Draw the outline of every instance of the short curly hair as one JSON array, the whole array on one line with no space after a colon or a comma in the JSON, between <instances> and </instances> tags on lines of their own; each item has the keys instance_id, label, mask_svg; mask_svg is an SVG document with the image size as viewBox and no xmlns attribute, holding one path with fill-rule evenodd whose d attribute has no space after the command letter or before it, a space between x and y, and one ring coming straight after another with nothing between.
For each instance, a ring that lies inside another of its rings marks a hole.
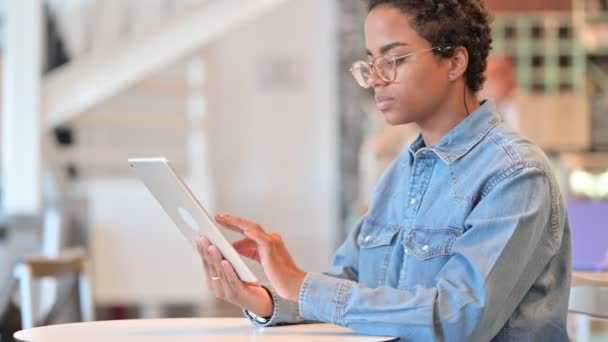
<instances>
[{"instance_id":1,"label":"short curly hair","mask_svg":"<svg viewBox=\"0 0 608 342\"><path fill-rule=\"evenodd\" d=\"M482 89L485 78L484 73L487 66L487 58L491 49L492 38L490 26L492 19L482 0L368 0L368 12L379 6L387 6L399 9L404 13L411 16L412 26L419 35L431 43L431 46L446 47L444 46L456 47L461 46L467 49L469 57L469 62L465 76L467 86L471 91L476 92ZM437 55L448 58L453 55L454 49L433 51Z\"/></svg>"}]
</instances>

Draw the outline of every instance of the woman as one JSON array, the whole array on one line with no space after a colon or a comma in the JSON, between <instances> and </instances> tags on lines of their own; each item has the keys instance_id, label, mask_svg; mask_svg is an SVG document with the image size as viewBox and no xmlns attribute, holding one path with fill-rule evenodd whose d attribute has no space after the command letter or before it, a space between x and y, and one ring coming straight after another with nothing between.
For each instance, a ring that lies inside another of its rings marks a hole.
<instances>
[{"instance_id":1,"label":"woman","mask_svg":"<svg viewBox=\"0 0 608 342\"><path fill-rule=\"evenodd\" d=\"M266 233L262 227L250 221L228 215L217 215L217 222L246 236L234 244L239 253L261 264L271 284L268 288L241 282L216 248L203 238L198 245L211 289L216 296L242 307L255 324L265 326L309 320L339 324L367 334L390 335L413 341L441 340L458 341L567 341L566 320L571 271L569 226L560 193L546 157L537 146L508 129L501 121L492 101L477 102L475 94L482 86L490 42L489 16L481 0L370 0L365 32L368 62L355 62L351 71L360 86L374 88L376 104L390 125L417 123L422 133L389 167L376 186L369 210L336 253L331 268L324 274L307 273L298 268L278 235Z\"/></svg>"}]
</instances>

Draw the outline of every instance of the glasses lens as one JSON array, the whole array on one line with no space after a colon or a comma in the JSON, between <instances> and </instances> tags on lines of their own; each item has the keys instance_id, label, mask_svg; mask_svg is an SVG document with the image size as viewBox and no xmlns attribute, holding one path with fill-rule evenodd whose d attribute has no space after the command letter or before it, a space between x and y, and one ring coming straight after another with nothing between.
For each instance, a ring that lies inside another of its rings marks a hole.
<instances>
[{"instance_id":1,"label":"glasses lens","mask_svg":"<svg viewBox=\"0 0 608 342\"><path fill-rule=\"evenodd\" d=\"M358 61L352 66L351 71L353 76L357 82L361 87L368 88L369 86L369 79L371 71L370 66L366 63L362 61Z\"/></svg>"},{"instance_id":2,"label":"glasses lens","mask_svg":"<svg viewBox=\"0 0 608 342\"><path fill-rule=\"evenodd\" d=\"M375 62L375 67L378 72L379 76L384 80L388 82L390 82L394 80L394 65L387 58L383 57L379 57Z\"/></svg>"}]
</instances>

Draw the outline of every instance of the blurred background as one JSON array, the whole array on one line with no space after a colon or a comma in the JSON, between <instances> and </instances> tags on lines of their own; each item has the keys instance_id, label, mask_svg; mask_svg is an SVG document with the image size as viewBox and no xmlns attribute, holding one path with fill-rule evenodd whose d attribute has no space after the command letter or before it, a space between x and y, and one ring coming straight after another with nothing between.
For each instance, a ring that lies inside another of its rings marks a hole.
<instances>
[{"instance_id":1,"label":"blurred background","mask_svg":"<svg viewBox=\"0 0 608 342\"><path fill-rule=\"evenodd\" d=\"M240 316L240 309L216 301L207 291L199 258L141 182L128 170L127 157L166 156L209 211L229 212L255 220L268 229L282 234L297 263L307 271L324 271L335 250L365 210L375 182L389 162L418 134L415 126L388 127L374 106L372 93L357 87L348 70L353 61L364 58L363 23L367 11L364 1L344 0L0 0L1 107L0 112L0 341L8 340L14 331L21 329L24 306L33 326L82 320L151 317ZM540 145L551 158L568 205L573 232L575 270L605 271L608 239L608 0L487 0L494 14L493 30L494 42L481 99L494 98L505 121ZM578 318L573 314L573 339L608 340L608 327L600 320L592 320L584 337L576 336ZM63 263L76 265L74 275L49 270ZM33 275L22 270L28 261L44 269Z\"/></svg>"}]
</instances>

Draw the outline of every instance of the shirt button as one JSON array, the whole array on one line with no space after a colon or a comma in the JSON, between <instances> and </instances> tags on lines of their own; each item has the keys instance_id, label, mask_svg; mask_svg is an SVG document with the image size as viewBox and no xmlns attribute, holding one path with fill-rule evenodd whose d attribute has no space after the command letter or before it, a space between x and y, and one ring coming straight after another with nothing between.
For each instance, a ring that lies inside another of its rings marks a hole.
<instances>
[{"instance_id":1,"label":"shirt button","mask_svg":"<svg viewBox=\"0 0 608 342\"><path fill-rule=\"evenodd\" d=\"M422 248L423 251L426 252L430 249L429 245L424 245Z\"/></svg>"},{"instance_id":2,"label":"shirt button","mask_svg":"<svg viewBox=\"0 0 608 342\"><path fill-rule=\"evenodd\" d=\"M369 242L372 238L372 235L367 235L364 240L365 242Z\"/></svg>"},{"instance_id":3,"label":"shirt button","mask_svg":"<svg viewBox=\"0 0 608 342\"><path fill-rule=\"evenodd\" d=\"M409 249L405 248L405 250L404 248L405 254L409 254Z\"/></svg>"},{"instance_id":4,"label":"shirt button","mask_svg":"<svg viewBox=\"0 0 608 342\"><path fill-rule=\"evenodd\" d=\"M412 198L410 201L411 206L412 205L416 205L417 201L417 200L416 198Z\"/></svg>"}]
</instances>

